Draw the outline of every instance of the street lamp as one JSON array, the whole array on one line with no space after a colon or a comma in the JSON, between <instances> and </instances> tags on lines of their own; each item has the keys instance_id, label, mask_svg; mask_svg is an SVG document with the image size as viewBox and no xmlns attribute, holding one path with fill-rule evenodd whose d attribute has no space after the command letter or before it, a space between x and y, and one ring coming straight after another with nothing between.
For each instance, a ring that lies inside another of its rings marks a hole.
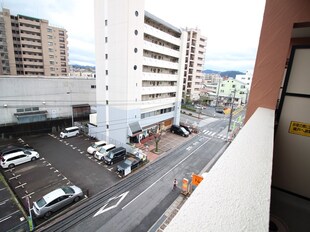
<instances>
[{"instance_id":1,"label":"street lamp","mask_svg":"<svg viewBox=\"0 0 310 232\"><path fill-rule=\"evenodd\" d=\"M231 131L230 129L232 118L232 116L234 104L233 105L234 101L236 92L236 89L232 90L231 93L233 93L233 99L231 101L231 108L229 121L227 133L226 140L228 140L228 136L230 131Z\"/></svg>"},{"instance_id":2,"label":"street lamp","mask_svg":"<svg viewBox=\"0 0 310 232\"><path fill-rule=\"evenodd\" d=\"M72 98L72 92L69 91L66 93L70 95L70 100L71 114L72 126L74 126L74 118L73 113Z\"/></svg>"}]
</instances>

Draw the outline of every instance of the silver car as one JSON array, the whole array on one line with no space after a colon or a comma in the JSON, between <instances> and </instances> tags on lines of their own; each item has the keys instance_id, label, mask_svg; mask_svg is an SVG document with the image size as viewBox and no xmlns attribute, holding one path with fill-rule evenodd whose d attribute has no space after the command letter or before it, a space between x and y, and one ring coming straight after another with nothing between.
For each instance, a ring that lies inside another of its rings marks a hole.
<instances>
[{"instance_id":1,"label":"silver car","mask_svg":"<svg viewBox=\"0 0 310 232\"><path fill-rule=\"evenodd\" d=\"M69 204L73 202L76 202L83 197L83 193L81 189L79 187L75 186L64 186L52 191L44 196L40 199L34 202L32 210L37 217L47 217L51 216L52 213L55 212Z\"/></svg>"}]
</instances>

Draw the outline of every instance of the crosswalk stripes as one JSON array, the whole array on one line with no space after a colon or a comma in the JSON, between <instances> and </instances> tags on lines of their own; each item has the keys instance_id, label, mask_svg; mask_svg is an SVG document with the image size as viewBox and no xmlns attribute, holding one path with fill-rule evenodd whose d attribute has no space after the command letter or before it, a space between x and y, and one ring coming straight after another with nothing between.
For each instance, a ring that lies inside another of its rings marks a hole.
<instances>
[{"instance_id":1,"label":"crosswalk stripes","mask_svg":"<svg viewBox=\"0 0 310 232\"><path fill-rule=\"evenodd\" d=\"M225 140L226 137L224 136L226 135L216 134L216 132L207 130L203 130L202 133L206 135L211 137L215 137L219 139Z\"/></svg>"}]
</instances>

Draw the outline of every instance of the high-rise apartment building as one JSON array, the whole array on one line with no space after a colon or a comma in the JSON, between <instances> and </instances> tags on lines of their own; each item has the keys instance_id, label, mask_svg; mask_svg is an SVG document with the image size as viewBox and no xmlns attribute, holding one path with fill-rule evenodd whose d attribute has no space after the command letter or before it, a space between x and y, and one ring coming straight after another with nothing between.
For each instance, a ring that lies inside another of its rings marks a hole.
<instances>
[{"instance_id":1,"label":"high-rise apartment building","mask_svg":"<svg viewBox=\"0 0 310 232\"><path fill-rule=\"evenodd\" d=\"M67 75L69 71L68 64L68 60L67 31L64 29L50 26L47 20L34 18L29 16L19 15L15 16L10 14L9 9L2 9L0 16L0 75L28 75L61 76Z\"/></svg>"},{"instance_id":2,"label":"high-rise apartment building","mask_svg":"<svg viewBox=\"0 0 310 232\"><path fill-rule=\"evenodd\" d=\"M105 1L95 0L95 9L96 63L97 115L97 119L90 122L97 126L90 126L90 133L100 139L104 139L111 142L115 139L122 144L139 142L143 138L161 129L169 128L172 124L178 124L180 120L180 111L182 95L182 83L184 70L185 50L187 33L177 28L149 13L144 11L144 0L133 1L119 0L109 0Z\"/></svg>"},{"instance_id":3,"label":"high-rise apartment building","mask_svg":"<svg viewBox=\"0 0 310 232\"><path fill-rule=\"evenodd\" d=\"M200 89L202 88L203 80L203 70L204 60L207 42L207 38L201 35L200 30L196 29L190 29L186 28L185 30L188 35L187 39L186 54L185 65L183 85L183 101L192 100L198 100L200 97Z\"/></svg>"}]
</instances>

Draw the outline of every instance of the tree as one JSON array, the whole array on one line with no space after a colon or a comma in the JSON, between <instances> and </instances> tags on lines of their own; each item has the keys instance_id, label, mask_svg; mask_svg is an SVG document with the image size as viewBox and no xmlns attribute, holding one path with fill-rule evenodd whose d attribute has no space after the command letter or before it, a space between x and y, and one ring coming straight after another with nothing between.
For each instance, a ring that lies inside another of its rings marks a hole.
<instances>
[{"instance_id":1,"label":"tree","mask_svg":"<svg viewBox=\"0 0 310 232\"><path fill-rule=\"evenodd\" d=\"M156 133L154 136L155 142L156 147L155 145L155 152L158 152L160 150L158 148L159 142L161 139L161 132L158 132L160 133Z\"/></svg>"}]
</instances>

